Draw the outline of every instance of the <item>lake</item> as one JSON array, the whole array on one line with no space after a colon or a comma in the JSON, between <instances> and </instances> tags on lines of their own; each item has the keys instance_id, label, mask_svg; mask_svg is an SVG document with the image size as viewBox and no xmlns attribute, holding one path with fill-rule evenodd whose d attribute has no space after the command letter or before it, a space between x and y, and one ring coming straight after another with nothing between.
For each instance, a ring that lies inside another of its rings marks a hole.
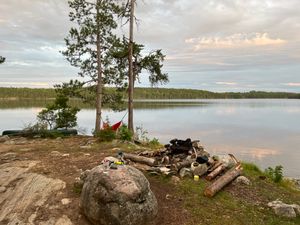
<instances>
[{"instance_id":1,"label":"lake","mask_svg":"<svg viewBox=\"0 0 300 225\"><path fill-rule=\"evenodd\" d=\"M147 131L150 138L158 138L160 142L165 144L174 138L183 139L190 138L194 140L200 140L209 153L214 154L223 154L232 153L238 157L239 159L255 163L264 169L270 166L283 165L285 176L300 177L300 100L289 100L285 99L277 100L255 99L249 99L245 100L188 100L154 101L138 102L134 111L135 125L141 127ZM0 105L0 115L1 119L0 124L0 132L7 129L22 129L26 124L35 122L36 114L40 111L42 107L35 105L31 107L27 104L21 107L16 106L12 107ZM78 115L78 119L79 129L90 135L94 126L95 110L91 109L82 109ZM113 112L109 110L104 110L104 118L108 117L111 123L119 122L126 112ZM127 116L124 121L126 122Z\"/></svg>"}]
</instances>

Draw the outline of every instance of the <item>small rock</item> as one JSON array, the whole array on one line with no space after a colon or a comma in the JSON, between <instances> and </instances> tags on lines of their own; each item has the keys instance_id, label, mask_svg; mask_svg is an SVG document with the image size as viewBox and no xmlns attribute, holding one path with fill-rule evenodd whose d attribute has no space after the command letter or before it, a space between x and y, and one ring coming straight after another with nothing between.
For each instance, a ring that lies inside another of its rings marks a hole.
<instances>
[{"instance_id":1,"label":"small rock","mask_svg":"<svg viewBox=\"0 0 300 225\"><path fill-rule=\"evenodd\" d=\"M296 211L293 206L295 205L292 205L286 204L280 201L276 200L277 201L269 202L268 205L269 207L273 208L274 211L276 215L289 218L295 218L297 216Z\"/></svg>"},{"instance_id":2,"label":"small rock","mask_svg":"<svg viewBox=\"0 0 300 225\"><path fill-rule=\"evenodd\" d=\"M283 204L284 205L279 205L273 208L275 212L276 215L289 218L294 218L296 217L296 213L294 209L291 205Z\"/></svg>"},{"instance_id":3,"label":"small rock","mask_svg":"<svg viewBox=\"0 0 300 225\"><path fill-rule=\"evenodd\" d=\"M292 204L291 206L293 207L296 213L296 214L300 216L300 206L296 204Z\"/></svg>"},{"instance_id":4,"label":"small rock","mask_svg":"<svg viewBox=\"0 0 300 225\"><path fill-rule=\"evenodd\" d=\"M26 138L19 138L15 140L15 145L23 145L28 144L28 142Z\"/></svg>"},{"instance_id":5,"label":"small rock","mask_svg":"<svg viewBox=\"0 0 300 225\"><path fill-rule=\"evenodd\" d=\"M166 194L165 198L168 200L169 200L173 197L169 194Z\"/></svg>"},{"instance_id":6,"label":"small rock","mask_svg":"<svg viewBox=\"0 0 300 225\"><path fill-rule=\"evenodd\" d=\"M63 154L62 157L69 157L71 155L67 153L68 154Z\"/></svg>"},{"instance_id":7,"label":"small rock","mask_svg":"<svg viewBox=\"0 0 300 225\"><path fill-rule=\"evenodd\" d=\"M73 224L69 218L65 215L64 215L56 221L55 225L73 225Z\"/></svg>"},{"instance_id":8,"label":"small rock","mask_svg":"<svg viewBox=\"0 0 300 225\"><path fill-rule=\"evenodd\" d=\"M5 135L4 136L0 136L0 143L3 143L9 141L10 137L9 139L9 136Z\"/></svg>"},{"instance_id":9,"label":"small rock","mask_svg":"<svg viewBox=\"0 0 300 225\"><path fill-rule=\"evenodd\" d=\"M90 153L86 153L86 154L83 155L85 156L90 156L91 154Z\"/></svg>"},{"instance_id":10,"label":"small rock","mask_svg":"<svg viewBox=\"0 0 300 225\"><path fill-rule=\"evenodd\" d=\"M32 151L32 148L23 148L18 151L24 152L27 152Z\"/></svg>"},{"instance_id":11,"label":"small rock","mask_svg":"<svg viewBox=\"0 0 300 225\"><path fill-rule=\"evenodd\" d=\"M186 177L193 178L193 174L191 170L187 168L182 168L179 172L180 177L182 178Z\"/></svg>"},{"instance_id":12,"label":"small rock","mask_svg":"<svg viewBox=\"0 0 300 225\"><path fill-rule=\"evenodd\" d=\"M67 198L65 198L61 200L61 202L63 205L67 205L71 203L71 200Z\"/></svg>"},{"instance_id":13,"label":"small rock","mask_svg":"<svg viewBox=\"0 0 300 225\"><path fill-rule=\"evenodd\" d=\"M4 193L6 190L6 188L1 186L0 189L0 193Z\"/></svg>"},{"instance_id":14,"label":"small rock","mask_svg":"<svg viewBox=\"0 0 300 225\"><path fill-rule=\"evenodd\" d=\"M57 151L53 151L49 154L52 156L61 156L61 153Z\"/></svg>"},{"instance_id":15,"label":"small rock","mask_svg":"<svg viewBox=\"0 0 300 225\"><path fill-rule=\"evenodd\" d=\"M234 184L251 185L251 181L246 177L244 176L240 176L236 178L234 182Z\"/></svg>"},{"instance_id":16,"label":"small rock","mask_svg":"<svg viewBox=\"0 0 300 225\"><path fill-rule=\"evenodd\" d=\"M176 176L172 176L171 178L171 182L176 185L177 184L180 182L180 178Z\"/></svg>"},{"instance_id":17,"label":"small rock","mask_svg":"<svg viewBox=\"0 0 300 225\"><path fill-rule=\"evenodd\" d=\"M85 145L87 146L80 146L81 149L91 149L93 147L89 145Z\"/></svg>"},{"instance_id":18,"label":"small rock","mask_svg":"<svg viewBox=\"0 0 300 225\"><path fill-rule=\"evenodd\" d=\"M12 152L8 153L7 153L1 156L1 159L4 160L12 160L16 158L17 156L17 154Z\"/></svg>"},{"instance_id":19,"label":"small rock","mask_svg":"<svg viewBox=\"0 0 300 225\"><path fill-rule=\"evenodd\" d=\"M9 141L5 141L4 144L7 145L15 145L15 141L11 140L7 140Z\"/></svg>"},{"instance_id":20,"label":"small rock","mask_svg":"<svg viewBox=\"0 0 300 225\"><path fill-rule=\"evenodd\" d=\"M74 184L73 184L76 189L81 189L83 187L84 183L83 179L82 181L78 176L76 179L75 177L75 181Z\"/></svg>"},{"instance_id":21,"label":"small rock","mask_svg":"<svg viewBox=\"0 0 300 225\"><path fill-rule=\"evenodd\" d=\"M90 170L85 170L85 171L81 173L80 177L80 181L81 180L84 182L89 174L90 174Z\"/></svg>"}]
</instances>

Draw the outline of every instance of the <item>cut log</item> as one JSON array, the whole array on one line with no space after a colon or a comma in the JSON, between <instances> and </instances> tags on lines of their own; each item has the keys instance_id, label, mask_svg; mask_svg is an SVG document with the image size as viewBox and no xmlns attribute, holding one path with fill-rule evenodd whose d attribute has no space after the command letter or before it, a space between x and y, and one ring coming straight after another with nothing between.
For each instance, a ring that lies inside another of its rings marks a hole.
<instances>
[{"instance_id":1,"label":"cut log","mask_svg":"<svg viewBox=\"0 0 300 225\"><path fill-rule=\"evenodd\" d=\"M217 193L224 187L231 182L241 174L242 170L241 166L239 164L239 166L227 172L221 177L214 182L205 189L204 194L204 195L208 197L212 197Z\"/></svg>"},{"instance_id":2,"label":"cut log","mask_svg":"<svg viewBox=\"0 0 300 225\"><path fill-rule=\"evenodd\" d=\"M215 168L212 172L207 175L206 180L210 181L212 180L218 175L223 172L226 168L226 167L225 165L221 163L218 167Z\"/></svg>"},{"instance_id":3,"label":"cut log","mask_svg":"<svg viewBox=\"0 0 300 225\"><path fill-rule=\"evenodd\" d=\"M156 164L156 160L152 158L145 157L136 155L134 154L124 153L124 159L128 159L135 162L145 164L151 166L157 165Z\"/></svg>"},{"instance_id":4,"label":"cut log","mask_svg":"<svg viewBox=\"0 0 300 225\"><path fill-rule=\"evenodd\" d=\"M221 162L218 161L214 162L208 170L208 172L212 172L213 171L223 163Z\"/></svg>"}]
</instances>

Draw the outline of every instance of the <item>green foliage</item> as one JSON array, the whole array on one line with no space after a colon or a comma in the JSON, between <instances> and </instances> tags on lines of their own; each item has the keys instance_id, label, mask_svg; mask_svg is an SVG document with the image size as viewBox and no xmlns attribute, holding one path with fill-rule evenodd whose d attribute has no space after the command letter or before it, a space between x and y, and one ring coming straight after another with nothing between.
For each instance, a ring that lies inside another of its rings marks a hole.
<instances>
[{"instance_id":1,"label":"green foliage","mask_svg":"<svg viewBox=\"0 0 300 225\"><path fill-rule=\"evenodd\" d=\"M0 57L0 64L1 64L5 62L5 58L1 56Z\"/></svg>"},{"instance_id":2,"label":"green foliage","mask_svg":"<svg viewBox=\"0 0 300 225\"><path fill-rule=\"evenodd\" d=\"M132 132L130 131L126 125L123 125L119 128L118 133L118 139L125 141L131 141L133 136Z\"/></svg>"},{"instance_id":3,"label":"green foliage","mask_svg":"<svg viewBox=\"0 0 300 225\"><path fill-rule=\"evenodd\" d=\"M26 137L32 138L36 136L43 138L53 138L62 137L64 136L62 133L53 131L50 132L47 128L47 124L42 122L38 122L34 124L29 124L25 126L21 135L21 136Z\"/></svg>"},{"instance_id":4,"label":"green foliage","mask_svg":"<svg viewBox=\"0 0 300 225\"><path fill-rule=\"evenodd\" d=\"M70 63L71 65L80 69L79 76L82 77L88 77L88 81L71 80L71 81L60 86L60 88L68 92L69 96L74 96L83 98L88 102L92 100L95 104L95 95L97 91L97 87L98 83L101 83L101 89L107 84L111 84L115 83L115 72L109 57L108 56L108 52L117 40L117 38L113 31L118 25L116 17L120 14L123 8L118 2L117 0L105 0L92 2L85 0L72 0L68 2L71 10L69 14L70 21L75 23L76 27L71 28L68 35L65 39L67 49L62 53ZM101 79L98 78L100 74ZM101 95L103 90L100 91Z\"/></svg>"},{"instance_id":5,"label":"green foliage","mask_svg":"<svg viewBox=\"0 0 300 225\"><path fill-rule=\"evenodd\" d=\"M244 162L243 161L242 166L245 172L246 171L259 173L263 173L262 172L258 166L252 163L246 163Z\"/></svg>"},{"instance_id":6,"label":"green foliage","mask_svg":"<svg viewBox=\"0 0 300 225\"><path fill-rule=\"evenodd\" d=\"M110 142L114 140L115 138L116 140L116 133L115 131L110 128L112 127L107 127L109 128L101 129L100 131L96 132L95 136L97 137L100 142Z\"/></svg>"},{"instance_id":7,"label":"green foliage","mask_svg":"<svg viewBox=\"0 0 300 225\"><path fill-rule=\"evenodd\" d=\"M265 174L273 181L276 183L278 183L282 181L283 175L283 166L279 165L275 167L275 169L271 167L269 167L265 170Z\"/></svg>"},{"instance_id":8,"label":"green foliage","mask_svg":"<svg viewBox=\"0 0 300 225\"><path fill-rule=\"evenodd\" d=\"M160 144L159 139L155 138L153 138L153 139L149 141L148 145L152 148L156 148L161 147L161 142Z\"/></svg>"},{"instance_id":9,"label":"green foliage","mask_svg":"<svg viewBox=\"0 0 300 225\"><path fill-rule=\"evenodd\" d=\"M57 95L57 96L54 103L50 105L48 105L46 109L44 109L39 113L37 117L40 122L48 125L49 129L67 128L71 128L77 126L77 118L76 114L80 111L77 107L72 107L68 105L69 98L63 95Z\"/></svg>"},{"instance_id":10,"label":"green foliage","mask_svg":"<svg viewBox=\"0 0 300 225\"><path fill-rule=\"evenodd\" d=\"M143 70L149 72L149 80L152 86L160 84L164 84L168 82L168 74L162 72L163 62L165 58L165 55L163 55L161 50L156 50L151 52L147 55L142 55L142 51L144 50L144 45L133 43L133 62L134 82L139 81L141 77L139 77ZM110 50L109 55L112 62L114 62L114 69L118 75L118 86L125 88L128 86L127 80L128 82L127 76L129 64L128 60L129 52L128 48L129 44L128 40L124 36L122 41L118 40L115 44Z\"/></svg>"}]
</instances>

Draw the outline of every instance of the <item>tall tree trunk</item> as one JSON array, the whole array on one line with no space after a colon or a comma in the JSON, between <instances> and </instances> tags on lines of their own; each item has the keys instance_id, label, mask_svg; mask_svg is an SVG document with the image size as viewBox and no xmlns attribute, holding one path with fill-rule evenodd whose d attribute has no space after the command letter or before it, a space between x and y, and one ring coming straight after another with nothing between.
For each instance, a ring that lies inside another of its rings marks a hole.
<instances>
[{"instance_id":1,"label":"tall tree trunk","mask_svg":"<svg viewBox=\"0 0 300 225\"><path fill-rule=\"evenodd\" d=\"M97 44L96 42L97 48L97 84L96 103L96 115L95 132L96 132L100 131L101 127L102 101L102 85L103 87L102 80L102 70L101 51L101 43L99 31L97 33ZM99 14L99 9L97 6L97 15ZM100 0L97 0L97 4L98 6L99 1Z\"/></svg>"},{"instance_id":2,"label":"tall tree trunk","mask_svg":"<svg viewBox=\"0 0 300 225\"><path fill-rule=\"evenodd\" d=\"M129 53L128 57L129 63L129 78L128 97L128 126L129 130L133 133L134 132L133 119L133 94L134 84L133 65L133 33L134 13L134 8L135 0L131 0L130 7L131 12L130 15L130 19L129 38Z\"/></svg>"}]
</instances>

